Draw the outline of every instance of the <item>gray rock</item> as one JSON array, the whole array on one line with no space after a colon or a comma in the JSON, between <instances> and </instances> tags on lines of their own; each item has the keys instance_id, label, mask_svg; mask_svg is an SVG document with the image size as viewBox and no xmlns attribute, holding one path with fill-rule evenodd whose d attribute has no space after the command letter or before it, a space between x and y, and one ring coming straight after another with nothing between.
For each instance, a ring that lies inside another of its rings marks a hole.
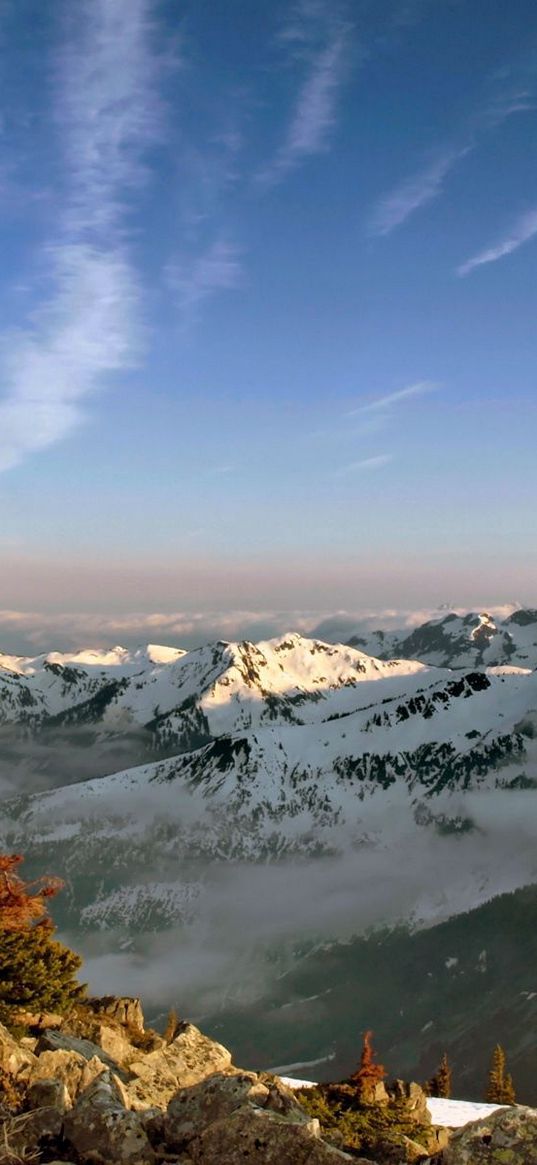
<instances>
[{"instance_id":1,"label":"gray rock","mask_svg":"<svg viewBox=\"0 0 537 1165\"><path fill-rule=\"evenodd\" d=\"M96 1055L88 1060L78 1052L59 1049L55 1051L43 1051L30 1068L30 1083L45 1079L53 1079L61 1082L65 1085L71 1102L90 1084L93 1079L108 1068Z\"/></svg>"},{"instance_id":2,"label":"gray rock","mask_svg":"<svg viewBox=\"0 0 537 1165\"><path fill-rule=\"evenodd\" d=\"M297 1100L295 1094L291 1088L283 1083L279 1077L266 1073L260 1073L259 1079L268 1088L268 1097L264 1107L275 1112L285 1115L294 1113L297 1120L300 1116L304 1119L308 1119L304 1110Z\"/></svg>"},{"instance_id":3,"label":"gray rock","mask_svg":"<svg viewBox=\"0 0 537 1165\"><path fill-rule=\"evenodd\" d=\"M105 996L88 1000L89 1005L95 1014L109 1016L123 1025L137 1029L140 1033L144 1033L144 1017L140 998L126 997Z\"/></svg>"},{"instance_id":4,"label":"gray rock","mask_svg":"<svg viewBox=\"0 0 537 1165\"><path fill-rule=\"evenodd\" d=\"M516 1106L498 1110L486 1118L473 1122L454 1132L441 1158L442 1165L537 1165L537 1109L520 1106Z\"/></svg>"},{"instance_id":5,"label":"gray rock","mask_svg":"<svg viewBox=\"0 0 537 1165\"><path fill-rule=\"evenodd\" d=\"M151 1107L164 1107L179 1088L195 1084L216 1072L221 1072L231 1068L231 1055L226 1048L205 1036L193 1025L185 1024L183 1030L171 1043L148 1054L140 1054L140 1058L129 1063L129 1071L135 1078L128 1081L126 1087L132 1109L137 1111Z\"/></svg>"},{"instance_id":6,"label":"gray rock","mask_svg":"<svg viewBox=\"0 0 537 1165\"><path fill-rule=\"evenodd\" d=\"M72 1106L71 1097L65 1084L61 1079L49 1078L36 1079L31 1083L27 1091L27 1100L30 1108L35 1109L45 1107L53 1107L63 1114Z\"/></svg>"},{"instance_id":7,"label":"gray rock","mask_svg":"<svg viewBox=\"0 0 537 1165\"><path fill-rule=\"evenodd\" d=\"M155 1155L139 1114L125 1110L122 1100L122 1093L110 1072L106 1071L92 1082L79 1097L76 1104L64 1120L64 1137L83 1161L97 1165L139 1165L155 1165Z\"/></svg>"},{"instance_id":8,"label":"gray rock","mask_svg":"<svg viewBox=\"0 0 537 1165\"><path fill-rule=\"evenodd\" d=\"M95 1056L117 1074L122 1076L122 1069L119 1063L99 1045L89 1040L70 1035L64 1032L46 1029L39 1037L36 1050L38 1056L45 1051L64 1051L75 1052L89 1062Z\"/></svg>"},{"instance_id":9,"label":"gray rock","mask_svg":"<svg viewBox=\"0 0 537 1165\"><path fill-rule=\"evenodd\" d=\"M250 1107L238 1109L225 1119L210 1124L198 1138L190 1143L188 1151L196 1165L239 1165L242 1161L249 1165L327 1165L341 1165L354 1159L319 1139L319 1125L315 1119L296 1124L287 1118L270 1111Z\"/></svg>"},{"instance_id":10,"label":"gray rock","mask_svg":"<svg viewBox=\"0 0 537 1165\"><path fill-rule=\"evenodd\" d=\"M0 1068L10 1075L15 1076L27 1077L35 1061L35 1055L30 1049L22 1047L20 1042L16 1040L4 1026L0 1023Z\"/></svg>"},{"instance_id":11,"label":"gray rock","mask_svg":"<svg viewBox=\"0 0 537 1165\"><path fill-rule=\"evenodd\" d=\"M404 1105L409 1118L420 1124L431 1125L431 1117L427 1105L427 1097L421 1086L414 1082L408 1083L402 1080L396 1079L389 1087L388 1091L391 1098Z\"/></svg>"},{"instance_id":12,"label":"gray rock","mask_svg":"<svg viewBox=\"0 0 537 1165\"><path fill-rule=\"evenodd\" d=\"M169 1103L164 1125L164 1139L169 1148L183 1149L209 1125L228 1116L237 1109L249 1105L264 1107L269 1097L269 1089L261 1083L255 1073L247 1072L238 1072L230 1075L216 1073L201 1082L178 1091Z\"/></svg>"},{"instance_id":13,"label":"gray rock","mask_svg":"<svg viewBox=\"0 0 537 1165\"><path fill-rule=\"evenodd\" d=\"M1 1129L1 1136L0 1161L6 1159L15 1161L20 1158L22 1162L32 1157L37 1158L44 1144L59 1136L62 1132L63 1116L56 1108L44 1107L29 1112L10 1117L2 1122Z\"/></svg>"}]
</instances>

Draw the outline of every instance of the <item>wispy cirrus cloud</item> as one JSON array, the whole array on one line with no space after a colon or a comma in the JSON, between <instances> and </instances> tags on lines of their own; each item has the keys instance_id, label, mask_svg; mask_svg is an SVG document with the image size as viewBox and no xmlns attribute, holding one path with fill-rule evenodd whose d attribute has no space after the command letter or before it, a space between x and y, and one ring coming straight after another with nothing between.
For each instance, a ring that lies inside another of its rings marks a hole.
<instances>
[{"instance_id":1,"label":"wispy cirrus cloud","mask_svg":"<svg viewBox=\"0 0 537 1165\"><path fill-rule=\"evenodd\" d=\"M490 247L478 253L460 265L457 270L457 274L461 277L465 277L473 270L483 265L495 262L505 256L510 254L529 241L537 235L537 207L519 216L508 232Z\"/></svg>"},{"instance_id":2,"label":"wispy cirrus cloud","mask_svg":"<svg viewBox=\"0 0 537 1165\"><path fill-rule=\"evenodd\" d=\"M196 256L177 260L168 267L167 274L169 285L175 293L177 302L182 319L182 325L185 330L197 321L201 306L208 298L221 291L238 289L242 285L243 279L242 252L236 245L223 239L217 239Z\"/></svg>"},{"instance_id":3,"label":"wispy cirrus cloud","mask_svg":"<svg viewBox=\"0 0 537 1165\"><path fill-rule=\"evenodd\" d=\"M357 472L370 471L381 469L393 461L393 454L389 453L383 453L351 462L337 470L335 474L336 477L342 477L351 475Z\"/></svg>"},{"instance_id":4,"label":"wispy cirrus cloud","mask_svg":"<svg viewBox=\"0 0 537 1165\"><path fill-rule=\"evenodd\" d=\"M140 327L138 316L139 287L126 244L129 199L143 180L142 152L156 134L161 112L155 89L155 64L150 47L151 0L85 0L70 12L68 36L57 57L55 121L62 150L64 170L55 237L44 245L42 259L48 270L51 292L26 329L4 339L3 379L7 389L0 403L0 471L17 465L33 452L59 441L81 421L83 400L101 385L106 375L130 367L137 358Z\"/></svg>"},{"instance_id":5,"label":"wispy cirrus cloud","mask_svg":"<svg viewBox=\"0 0 537 1165\"><path fill-rule=\"evenodd\" d=\"M417 211L441 196L448 178L460 163L476 149L483 135L498 128L511 116L535 109L534 78L526 68L522 81L509 82L484 101L460 132L459 140L452 141L437 150L427 162L405 178L386 194L381 197L373 208L367 224L368 233L373 236L387 236Z\"/></svg>"},{"instance_id":6,"label":"wispy cirrus cloud","mask_svg":"<svg viewBox=\"0 0 537 1165\"><path fill-rule=\"evenodd\" d=\"M403 401L436 391L439 386L437 382L426 380L422 380L414 383L401 389L377 398L351 411L346 415L353 416L368 413L384 413L393 406Z\"/></svg>"},{"instance_id":7,"label":"wispy cirrus cloud","mask_svg":"<svg viewBox=\"0 0 537 1165\"><path fill-rule=\"evenodd\" d=\"M304 0L294 8L291 19L280 34L280 39L290 45L293 62L306 68L305 75L299 87L283 142L272 161L258 173L257 180L264 185L274 184L308 158L328 149L329 136L337 121L337 104L346 69L345 47L350 27L322 0Z\"/></svg>"},{"instance_id":8,"label":"wispy cirrus cloud","mask_svg":"<svg viewBox=\"0 0 537 1165\"><path fill-rule=\"evenodd\" d=\"M458 147L449 147L442 152L431 162L404 180L378 202L369 219L368 232L374 236L385 236L389 234L419 209L437 198L442 192L445 180L454 168L471 149L470 144Z\"/></svg>"}]
</instances>

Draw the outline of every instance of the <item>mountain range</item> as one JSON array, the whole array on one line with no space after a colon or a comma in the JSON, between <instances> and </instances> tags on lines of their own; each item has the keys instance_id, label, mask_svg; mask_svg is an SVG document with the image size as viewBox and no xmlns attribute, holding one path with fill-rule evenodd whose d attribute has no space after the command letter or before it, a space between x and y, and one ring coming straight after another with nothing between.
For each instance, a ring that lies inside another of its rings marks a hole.
<instances>
[{"instance_id":1,"label":"mountain range","mask_svg":"<svg viewBox=\"0 0 537 1165\"><path fill-rule=\"evenodd\" d=\"M419 953L418 938L503 894L537 883L535 804L537 777L537 611L520 609L498 623L488 615L443 615L408 634L376 631L342 645L292 634L256 644L218 642L190 651L152 645L132 652L119 648L27 657L0 656L0 744L4 800L0 821L0 848L26 853L28 873L56 872L66 878L66 891L58 900L57 922L85 954L91 983L98 991L101 973L108 984L196 1010L225 1025L228 1043L241 1034L240 1010L274 998L274 983L283 984L282 1008L293 1001L294 977L304 966L323 1000L323 1022L332 1023L326 949L348 951L383 926L400 936L408 966ZM267 1046L267 1058L291 1063L310 1056L298 1031ZM318 1055L323 1040L312 1038L305 1043ZM405 1060L401 1044L388 1033L398 1058Z\"/></svg>"},{"instance_id":2,"label":"mountain range","mask_svg":"<svg viewBox=\"0 0 537 1165\"><path fill-rule=\"evenodd\" d=\"M458 669L510 665L533 668L537 667L537 609L518 608L503 618L494 618L486 612L479 613L469 612L462 614L451 612L419 624L412 629L386 631L380 630L351 632L347 637L348 643L383 659L403 658L418 659L431 665Z\"/></svg>"}]
</instances>

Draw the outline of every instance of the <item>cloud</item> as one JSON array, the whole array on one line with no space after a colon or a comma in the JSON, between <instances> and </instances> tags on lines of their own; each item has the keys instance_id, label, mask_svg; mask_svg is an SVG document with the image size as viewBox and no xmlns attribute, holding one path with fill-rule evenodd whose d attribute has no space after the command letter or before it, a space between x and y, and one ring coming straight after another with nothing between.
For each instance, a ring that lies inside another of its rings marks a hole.
<instances>
[{"instance_id":1,"label":"cloud","mask_svg":"<svg viewBox=\"0 0 537 1165\"><path fill-rule=\"evenodd\" d=\"M426 380L417 382L402 389L376 399L351 411L346 415L351 416L358 415L365 413L387 410L393 405L407 399L411 399L434 391L439 387L436 382Z\"/></svg>"},{"instance_id":2,"label":"cloud","mask_svg":"<svg viewBox=\"0 0 537 1165\"><path fill-rule=\"evenodd\" d=\"M290 629L309 636L341 641L360 630L413 628L431 619L445 617L447 610L436 607L408 608L381 607L365 608L358 610L250 609L152 612L126 611L122 614L100 614L90 611L78 611L67 613L9 609L0 610L0 653L29 656L50 651L72 652L85 648L110 648L120 644L129 649L148 643L159 643L186 648L193 648L218 639L257 641L288 633ZM486 603L486 609L494 617L505 619L522 605L517 602L502 605ZM451 604L449 610L461 615L480 609L479 605L472 608Z\"/></svg>"},{"instance_id":3,"label":"cloud","mask_svg":"<svg viewBox=\"0 0 537 1165\"><path fill-rule=\"evenodd\" d=\"M518 218L508 234L491 247L475 255L458 267L457 273L460 277L464 277L477 267L494 262L516 250L525 243L531 240L537 233L537 207L523 214Z\"/></svg>"},{"instance_id":4,"label":"cloud","mask_svg":"<svg viewBox=\"0 0 537 1165\"><path fill-rule=\"evenodd\" d=\"M28 454L47 447L68 434L82 420L81 400L94 389L104 373L122 369L132 364L137 346L134 334L134 320L137 297L137 281L128 263L120 253L105 254L87 244L74 244L60 246L55 257L57 293L40 314L36 332L12 338L3 363L10 391L0 405L0 470L7 470L19 464Z\"/></svg>"},{"instance_id":5,"label":"cloud","mask_svg":"<svg viewBox=\"0 0 537 1165\"><path fill-rule=\"evenodd\" d=\"M258 173L257 179L260 183L268 185L275 183L306 159L327 149L329 134L336 122L336 106L345 71L345 46L350 28L331 13L325 4L312 1L297 5L293 18L281 33L281 38L292 46L292 58L294 62L307 61L306 75L299 89L284 141L272 162ZM310 47L321 38L321 44Z\"/></svg>"},{"instance_id":6,"label":"cloud","mask_svg":"<svg viewBox=\"0 0 537 1165\"><path fill-rule=\"evenodd\" d=\"M393 454L380 454L350 463L336 471L336 476L344 476L359 471L367 471L379 469L390 463L393 459Z\"/></svg>"},{"instance_id":7,"label":"cloud","mask_svg":"<svg viewBox=\"0 0 537 1165\"><path fill-rule=\"evenodd\" d=\"M338 34L317 57L311 72L299 94L295 111L279 161L280 166L287 168L304 156L315 154L325 148L327 134L335 121L335 105L341 78L341 65L343 46L342 36Z\"/></svg>"},{"instance_id":8,"label":"cloud","mask_svg":"<svg viewBox=\"0 0 537 1165\"><path fill-rule=\"evenodd\" d=\"M42 251L50 275L51 294L26 329L4 338L3 379L7 389L0 405L0 471L18 465L26 456L65 437L83 419L82 401L102 384L107 375L132 366L139 354L140 322L138 318L139 286L126 246L128 199L145 178L140 156L157 132L160 109L152 88L155 70L149 47L150 0L87 0L72 13L68 38L57 58L55 119L64 157L63 192L57 218L57 235Z\"/></svg>"},{"instance_id":9,"label":"cloud","mask_svg":"<svg viewBox=\"0 0 537 1165\"><path fill-rule=\"evenodd\" d=\"M448 144L437 152L431 161L406 178L380 199L374 208L368 223L368 233L373 236L387 236L417 211L440 196L443 192L446 180L459 163L476 148L482 135L499 127L511 116L529 111L536 107L532 94L533 74L530 84L523 84L518 80L506 87L503 82L502 88L482 104L475 114L467 119L466 131L462 131L458 142Z\"/></svg>"},{"instance_id":10,"label":"cloud","mask_svg":"<svg viewBox=\"0 0 537 1165\"><path fill-rule=\"evenodd\" d=\"M288 968L293 965L301 941L347 940L375 926L411 922L423 926L465 911L497 893L520 887L535 878L535 840L534 795L485 790L441 795L432 807L434 814L473 819L476 829L464 836L442 835L431 825L417 826L410 798L403 787L392 789L390 797L366 798L345 804L346 823L326 831L306 819L310 843L318 840L320 857L261 862L204 860L203 866L185 861L179 845L175 847L173 864L162 857L158 846L147 845L150 860L139 885L126 883L131 898L152 885L197 881L190 921L152 935L149 944L139 935L136 955L119 949L125 931L71 936L85 957L84 974L96 994L105 990L143 996L144 1002L164 1012L172 1002L197 1019L204 1009L230 1008L262 994L282 973L284 951ZM214 836L215 822L209 805L174 782L168 792L159 790L160 805L166 804L166 825L207 824L208 837ZM64 794L62 809L55 808L53 826L82 819L80 795L70 811ZM49 828L47 799L35 809L34 827L39 826L46 841ZM136 799L136 817L141 822L155 805ZM101 811L111 820L116 808L108 790ZM328 841L333 853L322 852ZM367 887L367 893L357 893L357 887ZM274 961L274 943L280 958Z\"/></svg>"},{"instance_id":11,"label":"cloud","mask_svg":"<svg viewBox=\"0 0 537 1165\"><path fill-rule=\"evenodd\" d=\"M464 156L469 153L472 147L466 145L459 147L451 147L444 151L431 163L407 178L380 200L370 217L368 231L372 236L386 236L420 208L438 197L442 192L445 179Z\"/></svg>"},{"instance_id":12,"label":"cloud","mask_svg":"<svg viewBox=\"0 0 537 1165\"><path fill-rule=\"evenodd\" d=\"M239 289L243 280L243 270L241 260L241 251L233 244L221 239L211 244L200 254L191 259L185 259L169 266L167 273L169 284L176 293L178 306L182 314L184 328L197 321L201 304L219 291Z\"/></svg>"}]
</instances>

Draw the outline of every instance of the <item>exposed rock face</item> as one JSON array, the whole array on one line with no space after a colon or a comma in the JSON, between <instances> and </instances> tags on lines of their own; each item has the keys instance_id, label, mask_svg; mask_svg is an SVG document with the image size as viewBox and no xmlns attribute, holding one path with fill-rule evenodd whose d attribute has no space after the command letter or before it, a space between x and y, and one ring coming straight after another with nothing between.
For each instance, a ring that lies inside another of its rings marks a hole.
<instances>
[{"instance_id":1,"label":"exposed rock face","mask_svg":"<svg viewBox=\"0 0 537 1165\"><path fill-rule=\"evenodd\" d=\"M122 1071L119 1062L99 1045L90 1040L76 1037L61 1031L47 1030L40 1036L36 1049L36 1054L46 1051L64 1051L76 1053L87 1061L97 1057L104 1065L120 1076Z\"/></svg>"},{"instance_id":2,"label":"exposed rock face","mask_svg":"<svg viewBox=\"0 0 537 1165\"><path fill-rule=\"evenodd\" d=\"M93 1162L97 1165L109 1165L112 1161L120 1165L154 1165L155 1156L139 1115L124 1108L124 1099L109 1072L106 1071L85 1089L72 1110L65 1118L63 1129L64 1137L83 1161Z\"/></svg>"},{"instance_id":3,"label":"exposed rock face","mask_svg":"<svg viewBox=\"0 0 537 1165\"><path fill-rule=\"evenodd\" d=\"M40 1159L58 1165L112 1165L246 1165L336 1165L368 1163L341 1150L346 1138L336 1130L329 1143L322 1138L318 1120L306 1112L293 1093L277 1076L236 1069L226 1048L205 1036L194 1025L183 1023L171 1043L136 1026L141 1013L126 1000L103 1000L72 1014L59 1030L41 1032L37 1040L17 1039L0 1025L0 1165ZM408 1135L386 1145L374 1165L423 1164L426 1152L432 1165L537 1165L537 1110L519 1107L504 1109L455 1133L446 1148L446 1131L432 1126L421 1087L396 1080L386 1094L401 1105L413 1122ZM117 1058L83 1033L113 1039ZM414 1135L427 1144L427 1149L412 1139ZM348 1090L346 1083L327 1088Z\"/></svg>"},{"instance_id":4,"label":"exposed rock face","mask_svg":"<svg viewBox=\"0 0 537 1165\"><path fill-rule=\"evenodd\" d=\"M52 1107L64 1114L72 1105L71 1098L64 1082L60 1079L48 1078L44 1077L36 1080L30 1084L27 1093L27 1101L31 1109L36 1109L42 1107Z\"/></svg>"},{"instance_id":5,"label":"exposed rock face","mask_svg":"<svg viewBox=\"0 0 537 1165\"><path fill-rule=\"evenodd\" d=\"M88 1060L79 1053L65 1049L59 1049L55 1051L45 1050L35 1059L35 1063L31 1066L29 1077L32 1083L52 1079L64 1085L69 1099L69 1104L73 1103L80 1093L98 1076L108 1067L97 1055Z\"/></svg>"},{"instance_id":6,"label":"exposed rock face","mask_svg":"<svg viewBox=\"0 0 537 1165\"><path fill-rule=\"evenodd\" d=\"M214 1122L225 1118L239 1108L250 1105L264 1108L269 1098L269 1090L253 1072L243 1073L238 1072L228 1075L214 1074L198 1084L179 1090L171 1100L168 1106L164 1129L166 1143L172 1148L182 1149L203 1130Z\"/></svg>"},{"instance_id":7,"label":"exposed rock face","mask_svg":"<svg viewBox=\"0 0 537 1165\"><path fill-rule=\"evenodd\" d=\"M537 1110L520 1106L511 1108L499 1109L487 1118L470 1124L454 1133L441 1158L442 1165L533 1165L537 1160Z\"/></svg>"},{"instance_id":8,"label":"exposed rock face","mask_svg":"<svg viewBox=\"0 0 537 1165\"><path fill-rule=\"evenodd\" d=\"M48 1161L75 1158L79 1165L152 1165L159 1161L173 1161L175 1165L252 1165L335 1165L351 1158L321 1140L318 1120L309 1118L291 1090L274 1076L241 1071L232 1064L231 1054L223 1046L203 1035L194 1025L183 1023L171 1043L138 1027L144 1021L136 1001L106 999L71 1015L58 1030L42 1030L32 1049L24 1047L5 1029L0 1029L0 1065L17 1086L0 1109L0 1165L38 1154Z\"/></svg>"},{"instance_id":9,"label":"exposed rock face","mask_svg":"<svg viewBox=\"0 0 537 1165\"><path fill-rule=\"evenodd\" d=\"M20 1042L14 1039L6 1028L0 1023L0 1068L12 1076L28 1076L36 1057L29 1049L22 1047Z\"/></svg>"},{"instance_id":10,"label":"exposed rock face","mask_svg":"<svg viewBox=\"0 0 537 1165\"><path fill-rule=\"evenodd\" d=\"M393 1083L389 1088L390 1097L404 1104L408 1116L416 1120L419 1124L431 1125L431 1117L427 1105L427 1098L423 1089L415 1082L410 1083L397 1079Z\"/></svg>"},{"instance_id":11,"label":"exposed rock face","mask_svg":"<svg viewBox=\"0 0 537 1165\"><path fill-rule=\"evenodd\" d=\"M320 1140L318 1121L314 1120L295 1122L292 1118L261 1110L249 1106L237 1110L223 1119L211 1123L199 1137L190 1144L188 1152L196 1165L238 1165L242 1162L261 1162L265 1165L324 1165L340 1165L353 1159Z\"/></svg>"},{"instance_id":12,"label":"exposed rock face","mask_svg":"<svg viewBox=\"0 0 537 1165\"><path fill-rule=\"evenodd\" d=\"M226 1071L231 1065L231 1053L221 1045L203 1035L194 1025L185 1024L182 1031L172 1042L129 1063L129 1070L133 1077L125 1086L133 1109L143 1109L154 1105L163 1107L179 1088L195 1084L216 1072Z\"/></svg>"},{"instance_id":13,"label":"exposed rock face","mask_svg":"<svg viewBox=\"0 0 537 1165\"><path fill-rule=\"evenodd\" d=\"M101 998L93 999L89 1001L93 1011L97 1014L111 1017L123 1026L131 1028L141 1033L144 1033L144 1017L140 998L106 996Z\"/></svg>"}]
</instances>

